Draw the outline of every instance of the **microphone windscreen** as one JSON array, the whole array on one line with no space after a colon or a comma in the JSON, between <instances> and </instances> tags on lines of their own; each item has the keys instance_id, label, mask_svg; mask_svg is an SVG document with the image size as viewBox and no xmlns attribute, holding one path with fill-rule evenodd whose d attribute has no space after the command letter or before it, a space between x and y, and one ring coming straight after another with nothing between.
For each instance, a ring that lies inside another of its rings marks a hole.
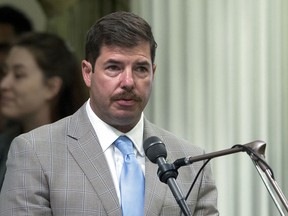
<instances>
[{"instance_id":1,"label":"microphone windscreen","mask_svg":"<svg viewBox=\"0 0 288 216\"><path fill-rule=\"evenodd\" d=\"M166 159L167 155L167 151L165 145L161 140L161 139L155 136L153 136L148 138L144 141L143 146L145 153L148 158L152 163L156 163L157 162L157 158L162 157Z\"/></svg>"}]
</instances>

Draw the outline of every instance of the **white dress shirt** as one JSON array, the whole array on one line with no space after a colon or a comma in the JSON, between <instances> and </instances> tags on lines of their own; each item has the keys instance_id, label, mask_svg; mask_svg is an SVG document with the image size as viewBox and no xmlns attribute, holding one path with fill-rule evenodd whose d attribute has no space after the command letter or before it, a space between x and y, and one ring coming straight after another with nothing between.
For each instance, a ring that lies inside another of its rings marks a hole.
<instances>
[{"instance_id":1,"label":"white dress shirt","mask_svg":"<svg viewBox=\"0 0 288 216\"><path fill-rule=\"evenodd\" d=\"M90 98L86 105L86 110L90 121L96 133L105 156L108 163L113 180L117 193L120 203L121 203L120 197L119 182L122 167L123 163L123 156L119 149L112 144L120 135L124 135L125 134L117 130L100 119L93 111L90 105ZM125 135L130 138L134 145L134 150L136 154L137 159L142 169L144 176L145 174L145 155L143 147L143 136L144 122L143 120L144 116L143 112L139 121L135 127Z\"/></svg>"}]
</instances>

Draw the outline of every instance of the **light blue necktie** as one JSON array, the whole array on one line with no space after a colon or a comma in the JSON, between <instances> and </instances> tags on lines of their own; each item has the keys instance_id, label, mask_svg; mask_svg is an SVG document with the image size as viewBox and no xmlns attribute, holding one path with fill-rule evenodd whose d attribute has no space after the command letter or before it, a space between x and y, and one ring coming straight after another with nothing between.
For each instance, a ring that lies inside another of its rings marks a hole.
<instances>
[{"instance_id":1,"label":"light blue necktie","mask_svg":"<svg viewBox=\"0 0 288 216\"><path fill-rule=\"evenodd\" d=\"M140 166L136 158L133 148L133 144L131 140L126 136L120 136L114 143L117 148L122 152L124 159L123 165L120 178L120 184L119 182L120 188L121 199L122 215L125 216L144 216L144 189L145 185L144 176Z\"/></svg>"}]
</instances>

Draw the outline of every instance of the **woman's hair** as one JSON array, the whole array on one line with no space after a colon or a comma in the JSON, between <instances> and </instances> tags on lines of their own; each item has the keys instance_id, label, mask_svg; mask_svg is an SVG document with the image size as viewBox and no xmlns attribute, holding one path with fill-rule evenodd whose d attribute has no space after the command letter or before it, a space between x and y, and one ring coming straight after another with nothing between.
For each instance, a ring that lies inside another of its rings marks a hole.
<instances>
[{"instance_id":1,"label":"woman's hair","mask_svg":"<svg viewBox=\"0 0 288 216\"><path fill-rule=\"evenodd\" d=\"M62 81L62 85L58 95L57 95L52 103L51 112L51 116L52 122L74 113L87 99L82 80L80 64L74 54L62 38L56 35L48 33L28 33L21 36L14 42L12 46L25 47L33 55L37 64L42 71L44 76L44 81L52 77L60 77Z\"/></svg>"}]
</instances>

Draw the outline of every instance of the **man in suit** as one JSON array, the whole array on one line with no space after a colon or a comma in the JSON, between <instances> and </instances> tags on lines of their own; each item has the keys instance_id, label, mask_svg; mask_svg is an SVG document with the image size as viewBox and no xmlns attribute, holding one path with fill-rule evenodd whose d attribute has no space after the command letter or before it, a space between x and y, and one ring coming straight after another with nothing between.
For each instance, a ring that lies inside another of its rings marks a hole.
<instances>
[{"instance_id":1,"label":"man in suit","mask_svg":"<svg viewBox=\"0 0 288 216\"><path fill-rule=\"evenodd\" d=\"M168 154L167 161L172 162L178 158L183 157L204 154L203 150L160 128L148 121L144 116L143 111L150 97L156 66L154 62L157 45L155 41L149 24L140 17L128 12L115 12L104 17L97 21L88 32L86 40L86 58L82 62L82 72L84 80L90 92L90 98L76 113L55 123L44 126L16 138L11 145L7 165L7 171L0 197L0 215L52 215L56 216L103 215L117 216L122 215L148 216L165 215L180 215L181 210L168 186L160 181L156 173L158 168L157 164L151 163L145 156L143 148L143 140L155 135L165 143ZM115 142L120 135L128 137L133 143L138 165L145 179L141 187L145 188L144 194L132 194L135 200L130 201L129 205L134 213L127 213L123 206L129 193L124 196L120 182L125 161ZM218 215L217 206L217 192L211 172L211 168L208 164L199 176L186 202L188 207L193 215ZM202 168L203 162L198 162L190 166L181 167L177 180L180 190L187 193L198 172ZM136 200L143 195L145 200L138 205ZM134 205L143 206L133 210Z\"/></svg>"}]
</instances>

